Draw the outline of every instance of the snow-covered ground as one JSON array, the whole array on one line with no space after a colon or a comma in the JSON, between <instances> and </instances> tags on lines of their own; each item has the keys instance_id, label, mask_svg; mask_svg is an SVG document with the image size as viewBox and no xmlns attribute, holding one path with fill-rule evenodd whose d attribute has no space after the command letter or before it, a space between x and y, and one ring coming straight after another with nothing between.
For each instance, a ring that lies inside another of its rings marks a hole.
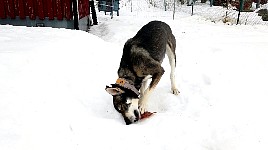
<instances>
[{"instance_id":1,"label":"snow-covered ground","mask_svg":"<svg viewBox=\"0 0 268 150\"><path fill-rule=\"evenodd\" d=\"M89 32L62 29L18 27L5 25L0 25L0 150L40 150L57 149L72 150L95 149L124 150L128 149L207 150L268 150L268 143L267 114L268 86L268 33L267 26L259 25L249 26L243 25L229 26L219 22L214 23L197 15L191 16L187 13L177 12L173 21L171 11L163 11L147 5L147 3L140 0L133 0L133 11L131 12L130 3L123 1L120 11L120 16L116 16L112 19L102 12L98 12L98 19L99 25L92 27ZM150 20L162 20L170 25L177 40L177 66L176 71L178 87L181 93L178 97L171 94L169 76L170 70L167 59L163 63L165 73L149 101L149 110L158 112L150 118L131 125L126 126L120 115L114 110L111 96L104 90L105 86L115 82L117 78L117 71L125 41L135 35L140 28Z\"/></svg>"}]
</instances>

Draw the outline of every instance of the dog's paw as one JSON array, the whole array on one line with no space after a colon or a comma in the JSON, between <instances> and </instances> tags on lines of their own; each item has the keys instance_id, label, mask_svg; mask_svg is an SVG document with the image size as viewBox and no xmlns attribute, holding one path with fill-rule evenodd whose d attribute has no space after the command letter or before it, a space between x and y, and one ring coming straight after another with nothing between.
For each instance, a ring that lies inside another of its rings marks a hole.
<instances>
[{"instance_id":1,"label":"dog's paw","mask_svg":"<svg viewBox=\"0 0 268 150\"><path fill-rule=\"evenodd\" d=\"M178 95L180 93L178 89L174 88L173 90L172 88L172 92L174 95Z\"/></svg>"},{"instance_id":2,"label":"dog's paw","mask_svg":"<svg viewBox=\"0 0 268 150\"><path fill-rule=\"evenodd\" d=\"M140 102L139 107L140 114L144 114L147 110L147 104L143 103L141 103Z\"/></svg>"}]
</instances>

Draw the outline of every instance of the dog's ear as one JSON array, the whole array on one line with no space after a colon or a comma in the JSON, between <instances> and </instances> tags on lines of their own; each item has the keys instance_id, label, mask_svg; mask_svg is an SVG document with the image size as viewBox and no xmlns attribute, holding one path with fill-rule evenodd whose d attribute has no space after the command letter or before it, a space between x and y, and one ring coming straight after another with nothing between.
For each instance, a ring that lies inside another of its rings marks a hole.
<instances>
[{"instance_id":1,"label":"dog's ear","mask_svg":"<svg viewBox=\"0 0 268 150\"><path fill-rule=\"evenodd\" d=\"M119 88L114 88L107 86L106 86L105 90L110 94L114 96L116 95L120 95L121 94L125 92L121 89Z\"/></svg>"}]
</instances>

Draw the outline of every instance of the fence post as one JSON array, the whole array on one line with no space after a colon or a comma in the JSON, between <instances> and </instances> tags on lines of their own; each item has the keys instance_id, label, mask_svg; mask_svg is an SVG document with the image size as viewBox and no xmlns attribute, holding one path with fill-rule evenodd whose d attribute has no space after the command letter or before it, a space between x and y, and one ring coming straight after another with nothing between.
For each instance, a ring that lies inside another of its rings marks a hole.
<instances>
[{"instance_id":1,"label":"fence post","mask_svg":"<svg viewBox=\"0 0 268 150\"><path fill-rule=\"evenodd\" d=\"M191 16L193 16L194 6L194 2L192 2L191 6L192 4L191 8L192 6L192 11Z\"/></svg>"},{"instance_id":2,"label":"fence post","mask_svg":"<svg viewBox=\"0 0 268 150\"><path fill-rule=\"evenodd\" d=\"M167 3L166 5L166 0L164 0L164 5L165 11L167 11L166 7Z\"/></svg>"},{"instance_id":3,"label":"fence post","mask_svg":"<svg viewBox=\"0 0 268 150\"><path fill-rule=\"evenodd\" d=\"M242 0L240 0L239 12L238 15L237 24L235 25L238 25L241 11L243 10L244 1Z\"/></svg>"},{"instance_id":4,"label":"fence post","mask_svg":"<svg viewBox=\"0 0 268 150\"><path fill-rule=\"evenodd\" d=\"M132 11L132 0L131 1L131 13Z\"/></svg>"},{"instance_id":5,"label":"fence post","mask_svg":"<svg viewBox=\"0 0 268 150\"><path fill-rule=\"evenodd\" d=\"M176 5L175 1L176 0L174 0L174 4L173 15L173 19L174 21L175 13L175 3Z\"/></svg>"},{"instance_id":6,"label":"fence post","mask_svg":"<svg viewBox=\"0 0 268 150\"><path fill-rule=\"evenodd\" d=\"M113 19L113 15L114 7L114 0L111 0L112 5L111 8L111 19Z\"/></svg>"},{"instance_id":7,"label":"fence post","mask_svg":"<svg viewBox=\"0 0 268 150\"><path fill-rule=\"evenodd\" d=\"M214 2L214 0L210 0L210 7L212 7Z\"/></svg>"},{"instance_id":8,"label":"fence post","mask_svg":"<svg viewBox=\"0 0 268 150\"><path fill-rule=\"evenodd\" d=\"M94 2L95 1L91 0L89 2L91 9L92 15L93 25L97 25L98 24L97 19L97 17L95 7Z\"/></svg>"},{"instance_id":9,"label":"fence post","mask_svg":"<svg viewBox=\"0 0 268 150\"><path fill-rule=\"evenodd\" d=\"M72 0L73 5L73 9L74 21L74 29L79 30L78 19L78 12L77 1L76 0Z\"/></svg>"},{"instance_id":10,"label":"fence post","mask_svg":"<svg viewBox=\"0 0 268 150\"><path fill-rule=\"evenodd\" d=\"M257 0L256 7L256 8L260 8L260 1L262 0Z\"/></svg>"}]
</instances>

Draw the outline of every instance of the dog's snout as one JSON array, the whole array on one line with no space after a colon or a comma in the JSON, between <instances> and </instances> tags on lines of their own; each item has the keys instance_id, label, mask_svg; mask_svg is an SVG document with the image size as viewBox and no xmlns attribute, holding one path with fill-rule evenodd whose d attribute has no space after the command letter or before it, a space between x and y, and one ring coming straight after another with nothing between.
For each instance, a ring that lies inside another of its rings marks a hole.
<instances>
[{"instance_id":1,"label":"dog's snout","mask_svg":"<svg viewBox=\"0 0 268 150\"><path fill-rule=\"evenodd\" d=\"M138 110L134 110L134 114L136 118L136 120L137 122L140 118L140 114Z\"/></svg>"},{"instance_id":2,"label":"dog's snout","mask_svg":"<svg viewBox=\"0 0 268 150\"><path fill-rule=\"evenodd\" d=\"M123 115L124 117L124 118L126 125L129 125L133 123L138 121L139 119L140 121L140 115L141 117L139 110L135 110L131 113L133 114L130 116Z\"/></svg>"},{"instance_id":3,"label":"dog's snout","mask_svg":"<svg viewBox=\"0 0 268 150\"><path fill-rule=\"evenodd\" d=\"M130 125L132 123L131 120L130 120L127 118L123 119L125 120L126 125Z\"/></svg>"}]
</instances>

